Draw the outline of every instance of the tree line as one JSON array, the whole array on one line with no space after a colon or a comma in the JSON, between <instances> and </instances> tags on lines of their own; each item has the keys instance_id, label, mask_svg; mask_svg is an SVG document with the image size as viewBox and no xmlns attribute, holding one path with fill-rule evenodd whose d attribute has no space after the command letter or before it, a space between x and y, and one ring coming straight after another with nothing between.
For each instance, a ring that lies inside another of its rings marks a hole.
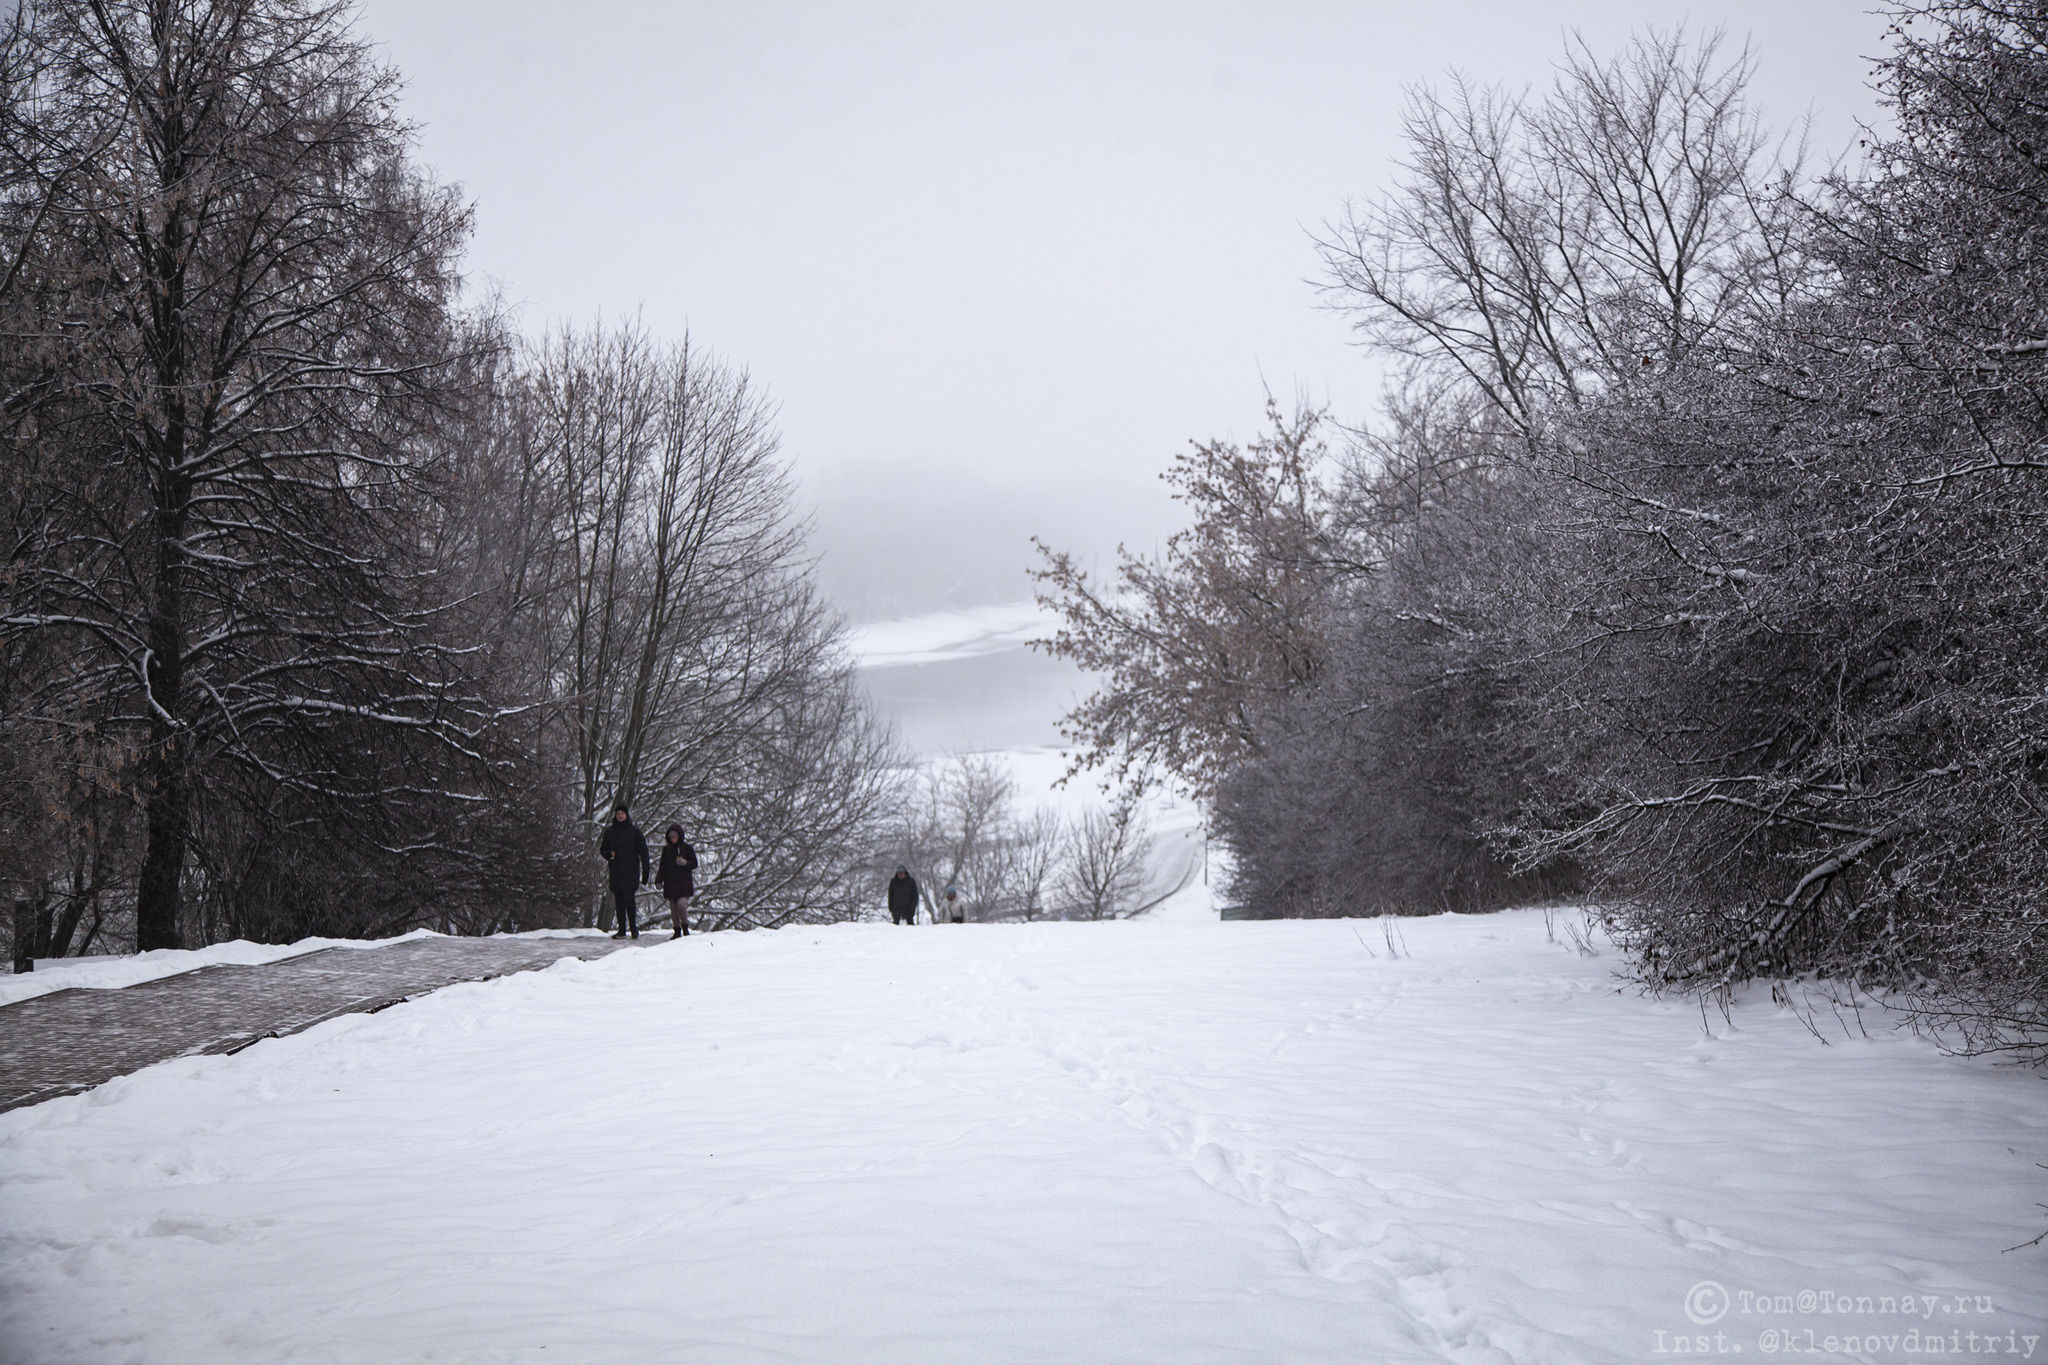
<instances>
[{"instance_id":1,"label":"tree line","mask_svg":"<svg viewBox=\"0 0 2048 1365\"><path fill-rule=\"evenodd\" d=\"M0 829L0 885L27 910L36 954L438 929L466 933L590 922L597 910L594 837L614 802L684 821L706 858L698 905L714 924L758 925L849 916L874 897L869 864L900 816L902 756L857 689L837 618L817 593L770 402L747 373L690 339L663 342L635 324L566 328L526 341L462 279L471 207L417 166L395 72L375 59L339 0L23 0L0 35Z\"/></svg>"},{"instance_id":2,"label":"tree line","mask_svg":"<svg viewBox=\"0 0 2048 1365\"><path fill-rule=\"evenodd\" d=\"M1460 81L1410 92L1401 175L1319 234L1325 297L1395 376L1377 420L1351 431L1314 408L1279 411L1257 441L1198 445L1168 475L1194 523L1153 558L1126 554L1107 578L1048 551L1040 587L1065 620L1050 648L1109 674L1068 723L1086 761L1201 791L1235 863L1234 894L1260 913L1308 915L1475 910L1573 895L1592 902L1646 984L1714 993L1760 977L1821 976L1880 991L1960 1047L2042 1056L2048 917L2048 260L2048 12L2010 0L1946 0L1896 9L1875 78L1888 120L1842 163L1810 171L1801 141L1772 134L1748 96L1752 57L1713 35L1644 34L1611 58L1574 45L1548 90L1519 92Z\"/></svg>"},{"instance_id":3,"label":"tree line","mask_svg":"<svg viewBox=\"0 0 2048 1365\"><path fill-rule=\"evenodd\" d=\"M905 867L918 882L923 909L934 923L952 913L942 901L946 888L954 888L958 910L968 922L1053 919L1116 920L1144 914L1187 886L1204 869L1201 859L1185 858L1178 876L1154 864L1160 849L1139 792L1128 787L1070 817L1040 805L1027 816L1018 811L1018 782L1001 759L985 754L955 754L923 771L911 785L876 869L886 877L892 865Z\"/></svg>"}]
</instances>

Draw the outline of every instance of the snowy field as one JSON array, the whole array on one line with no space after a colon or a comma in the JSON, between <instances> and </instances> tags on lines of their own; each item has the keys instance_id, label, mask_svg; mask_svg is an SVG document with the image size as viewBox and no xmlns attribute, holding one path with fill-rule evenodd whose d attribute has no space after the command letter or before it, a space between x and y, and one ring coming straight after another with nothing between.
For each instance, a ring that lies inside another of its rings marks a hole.
<instances>
[{"instance_id":1,"label":"snowy field","mask_svg":"<svg viewBox=\"0 0 2048 1365\"><path fill-rule=\"evenodd\" d=\"M374 1016L352 1016L227 1057L185 1059L0 1118L0 1357L10 1362L512 1362L1124 1363L1645 1362L1688 1348L1866 1362L1963 1355L2048 1359L2048 1250L2001 1252L2048 1226L2048 1093L2040 1076L1942 1056L1876 1018L1818 1016L1827 1043L1761 993L1724 1018L1616 990L1612 963L1549 941L1542 914L1399 922L1153 923L837 928L704 936L446 991Z\"/></svg>"}]
</instances>

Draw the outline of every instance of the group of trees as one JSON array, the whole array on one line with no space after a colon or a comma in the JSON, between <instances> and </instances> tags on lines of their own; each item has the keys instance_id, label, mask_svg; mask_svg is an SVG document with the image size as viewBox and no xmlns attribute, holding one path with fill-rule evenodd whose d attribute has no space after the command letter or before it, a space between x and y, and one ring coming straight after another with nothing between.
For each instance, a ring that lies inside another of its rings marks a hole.
<instances>
[{"instance_id":1,"label":"group of trees","mask_svg":"<svg viewBox=\"0 0 2048 1365\"><path fill-rule=\"evenodd\" d=\"M492 644L520 674L517 692L533 710L531 746L552 750L576 828L592 831L623 801L651 826L680 819L702 858L700 902L714 925L764 925L854 915L874 894L856 875L895 814L902 761L887 731L868 711L840 642L841 622L820 598L810 576L787 468L778 458L770 404L746 376L686 341L664 347L630 326L555 332L522 354L503 384L491 430L469 450L476 493L466 499L456 549L499 622Z\"/></svg>"},{"instance_id":2,"label":"group of trees","mask_svg":"<svg viewBox=\"0 0 2048 1365\"><path fill-rule=\"evenodd\" d=\"M700 903L726 923L844 916L896 809L899 757L860 699L831 614L815 595L768 404L746 375L688 342L666 346L631 325L565 331L524 343L462 286L469 208L415 165L392 71L375 61L338 0L24 0L0 38L0 889L29 905L36 952L435 927L464 932L586 921L595 913L591 853L598 821L621 800L651 821L682 820L707 856Z\"/></svg>"},{"instance_id":3,"label":"group of trees","mask_svg":"<svg viewBox=\"0 0 2048 1365\"><path fill-rule=\"evenodd\" d=\"M1745 97L1750 57L1680 34L1645 36L1612 60L1575 49L1540 96L1469 87L1413 93L1402 181L1324 233L1327 298L1401 375L1379 421L1335 458L1300 466L1290 453L1321 414L1305 412L1244 452L1203 446L1183 467L1240 466L1239 487L1298 496L1193 495L1198 527L1156 563L1127 560L1122 592L1094 593L1064 561L1047 566L1076 658L1125 634L1181 661L1149 682L1120 675L1074 719L1091 758L1152 761L1209 792L1244 900L1273 914L1483 908L1573 892L1595 898L1646 982L1713 991L1759 976L1817 973L1883 989L1965 1047L2040 1052L2048 967L2048 701L2048 98L2048 13L2010 0L1943 0L1899 12L1877 75L1893 128L1866 141L1858 170L1806 176L1798 146L1771 138ZM1146 727L1180 708L1205 725L1198 760L1157 745Z\"/></svg>"},{"instance_id":4,"label":"group of trees","mask_svg":"<svg viewBox=\"0 0 2048 1365\"><path fill-rule=\"evenodd\" d=\"M884 847L889 861L880 876L902 864L918 881L928 917L943 919L943 889L955 887L965 920L1124 919L1144 912L1183 887L1201 865L1190 861L1178 885L1157 885L1152 874L1156 844L1137 792L1127 789L1106 806L1092 806L1070 820L1042 806L1026 817L1018 814L1016 781L1002 761L987 755L956 755L924 773Z\"/></svg>"}]
</instances>

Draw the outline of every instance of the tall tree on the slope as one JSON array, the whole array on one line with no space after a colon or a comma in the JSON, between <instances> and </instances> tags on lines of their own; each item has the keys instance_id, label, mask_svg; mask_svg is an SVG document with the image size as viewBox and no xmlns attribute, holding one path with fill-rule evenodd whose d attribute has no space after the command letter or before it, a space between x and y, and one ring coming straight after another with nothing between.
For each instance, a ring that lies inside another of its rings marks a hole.
<instances>
[{"instance_id":1,"label":"tall tree on the slope","mask_svg":"<svg viewBox=\"0 0 2048 1365\"><path fill-rule=\"evenodd\" d=\"M1233 764L1260 751L1262 716L1277 701L1312 684L1322 665L1331 584L1351 568L1330 532L1330 506L1318 479L1325 412L1304 407L1289 419L1268 399L1269 432L1242 447L1222 440L1193 445L1162 477L1194 514L1194 524L1168 538L1163 556L1144 558L1120 550L1117 577L1102 583L1070 555L1039 544L1038 600L1061 615L1061 629L1033 646L1108 676L1062 721L1063 732L1081 748L1075 768L1109 766L1128 784L1161 769L1204 795Z\"/></svg>"},{"instance_id":2,"label":"tall tree on the slope","mask_svg":"<svg viewBox=\"0 0 2048 1365\"><path fill-rule=\"evenodd\" d=\"M2048 1060L2048 923L2039 889L2048 878L2048 771L2041 740L2048 713L2048 251L2048 12L2034 2L1963 0L1899 6L1874 82L1897 131L1873 144L1863 179L1839 179L1816 208L1812 248L1829 284L1733 373L1769 399L1756 455L1730 439L1734 404L1709 388L1714 456L1779 474L1780 497L1748 523L1791 548L1785 568L1744 589L1745 607L1789 638L1815 642L1782 710L1799 744L1763 762L1705 770L1675 792L1710 776L1754 784L1759 810L1679 808L1699 864L1742 867L1733 850L1771 849L1778 864L1757 881L1775 894L1667 895L1625 925L1650 974L1690 984L1801 970L1893 986L1954 1045ZM1759 672L1745 659L1696 679L1695 692L1729 707L1745 699L1730 678ZM1688 648L1705 675L1714 656ZM1687 719L1720 719L1702 704Z\"/></svg>"},{"instance_id":3,"label":"tall tree on the slope","mask_svg":"<svg viewBox=\"0 0 2048 1365\"><path fill-rule=\"evenodd\" d=\"M1581 44L1570 51L1553 88L1541 101L1456 79L1448 93L1414 87L1405 120L1408 174L1391 193L1351 208L1317 243L1326 266L1325 297L1370 348L1463 380L1523 436L1537 434L1549 414L1571 410L1642 369L1671 365L1701 339L1782 295L1797 279L1793 204L1780 190L1787 173L1746 93L1754 61L1747 51L1724 61L1718 33L1696 40L1681 31L1636 37L1621 55L1602 62Z\"/></svg>"},{"instance_id":4,"label":"tall tree on the slope","mask_svg":"<svg viewBox=\"0 0 2048 1365\"><path fill-rule=\"evenodd\" d=\"M561 745L573 764L574 800L588 828L621 800L679 815L706 858L697 904L715 927L843 916L891 804L893 745L871 716L840 653L841 626L811 582L787 467L778 455L772 405L748 376L687 341L665 346L627 327L559 330L529 357L516 399L522 418L506 450L508 484L539 490L513 533L530 547L531 600L526 612Z\"/></svg>"},{"instance_id":5,"label":"tall tree on the slope","mask_svg":"<svg viewBox=\"0 0 2048 1365\"><path fill-rule=\"evenodd\" d=\"M1574 45L1551 89L1527 95L1457 82L1447 91L1411 91L1404 172L1389 191L1356 205L1322 236L1327 303L1350 318L1360 341L1407 372L1336 490L1333 524L1353 563L1369 566L1330 607L1322 673L1268 711L1260 754L1240 764L1217 802L1219 829L1236 858L1235 894L1252 903L1316 914L1374 904L1409 909L1485 906L1544 890L1501 859L1491 833L1531 809L1530 784L1560 764L1504 706L1525 688L1525 661L1563 648L1529 591L1528 556L1582 543L1587 520L1558 513L1560 490L1614 483L1612 466L1569 429L1577 416L1642 387L1779 301L1802 280L1784 167L1745 92L1749 58L1677 33L1644 35L1611 60ZM1590 558L1576 580L1609 581L1613 565ZM1572 872L1553 859L1543 877Z\"/></svg>"},{"instance_id":6,"label":"tall tree on the slope","mask_svg":"<svg viewBox=\"0 0 2048 1365\"><path fill-rule=\"evenodd\" d=\"M62 685L106 699L104 725L133 738L147 827L136 902L139 947L174 946L194 809L207 772L221 760L331 799L363 797L339 732L370 725L462 743L440 670L419 661L419 594L392 590L408 559L406 506L418 493L410 441L443 397L458 340L450 319L467 211L407 165L410 130L393 109L398 81L349 30L346 4L295 0L29 0L6 69L34 83L2 103L10 145L65 139L41 161L72 168L53 188L50 212L8 224L23 264L8 306L6 343L21 379L6 397L14 454L48 471L34 524L20 531L0 631L58 633L76 651Z\"/></svg>"}]
</instances>

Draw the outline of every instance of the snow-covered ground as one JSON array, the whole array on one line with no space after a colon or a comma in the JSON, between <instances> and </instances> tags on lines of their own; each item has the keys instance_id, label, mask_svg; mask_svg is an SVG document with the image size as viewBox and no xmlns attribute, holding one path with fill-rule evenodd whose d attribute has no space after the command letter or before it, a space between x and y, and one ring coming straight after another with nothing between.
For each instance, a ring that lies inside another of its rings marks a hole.
<instances>
[{"instance_id":1,"label":"snow-covered ground","mask_svg":"<svg viewBox=\"0 0 2048 1365\"><path fill-rule=\"evenodd\" d=\"M330 948L369 949L435 934L422 928L400 936L374 940L359 940L310 937L284 946L236 940L192 950L161 949L137 954L38 959L32 973L0 976L0 1006L64 989L116 989L216 965L262 965ZM557 937L597 933L593 930L541 930L520 934L513 937Z\"/></svg>"},{"instance_id":2,"label":"snow-covered ground","mask_svg":"<svg viewBox=\"0 0 2048 1365\"><path fill-rule=\"evenodd\" d=\"M216 965L256 965L283 960L332 947L374 947L428 934L423 929L398 938L365 941L310 938L287 945L259 944L240 939L193 950L160 949L138 954L38 959L32 973L0 976L0 1006L69 988L108 989L124 987Z\"/></svg>"},{"instance_id":3,"label":"snow-covered ground","mask_svg":"<svg viewBox=\"0 0 2048 1365\"><path fill-rule=\"evenodd\" d=\"M1541 913L1406 921L898 927L867 925L704 936L447 991L224 1057L189 1058L0 1118L0 1357L12 1362L532 1362L1107 1363L1648 1362L1692 1350L1871 1362L1966 1354L2048 1358L2048 1251L2002 1252L2048 1226L2048 1091L2038 1075L1945 1057L1877 1017L1803 1020L1759 994L1723 1017L1616 989L1612 963L1549 940Z\"/></svg>"}]
</instances>

